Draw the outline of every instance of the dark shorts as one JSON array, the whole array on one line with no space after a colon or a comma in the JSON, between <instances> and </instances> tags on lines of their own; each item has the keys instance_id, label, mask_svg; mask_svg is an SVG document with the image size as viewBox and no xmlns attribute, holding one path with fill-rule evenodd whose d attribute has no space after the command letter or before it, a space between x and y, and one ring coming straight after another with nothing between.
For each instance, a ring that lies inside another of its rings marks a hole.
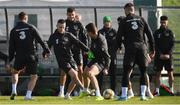
<instances>
[{"instance_id":1,"label":"dark shorts","mask_svg":"<svg viewBox=\"0 0 180 105\"><path fill-rule=\"evenodd\" d=\"M101 63L96 62L98 61L93 60L91 61L87 64L87 68L88 66L89 68L93 65L97 66L99 70L100 73L104 68L104 65Z\"/></svg>"},{"instance_id":2,"label":"dark shorts","mask_svg":"<svg viewBox=\"0 0 180 105\"><path fill-rule=\"evenodd\" d=\"M167 60L163 60L161 59L156 57L154 61L154 70L157 71L162 71L164 66L164 69L168 71L172 71L173 69L173 62L172 58Z\"/></svg>"},{"instance_id":3,"label":"dark shorts","mask_svg":"<svg viewBox=\"0 0 180 105\"><path fill-rule=\"evenodd\" d=\"M75 53L74 52L73 57L75 61L78 66L83 64L83 60L82 53Z\"/></svg>"},{"instance_id":4,"label":"dark shorts","mask_svg":"<svg viewBox=\"0 0 180 105\"><path fill-rule=\"evenodd\" d=\"M72 61L58 61L58 64L61 71L62 69L65 73L69 74L67 73L72 69L76 70L77 72L78 70L78 69L75 61L71 60Z\"/></svg>"},{"instance_id":5,"label":"dark shorts","mask_svg":"<svg viewBox=\"0 0 180 105\"><path fill-rule=\"evenodd\" d=\"M133 68L136 63L139 67L147 67L148 65L148 56L147 49L144 47L140 47L138 48L130 48L125 50L124 59L123 60L123 64L124 66L128 66L132 68Z\"/></svg>"},{"instance_id":6,"label":"dark shorts","mask_svg":"<svg viewBox=\"0 0 180 105\"><path fill-rule=\"evenodd\" d=\"M14 69L18 71L23 69L25 67L26 68L25 71L26 73L31 75L32 73L32 75L37 74L37 67L38 59L36 55L30 55L26 57L15 57L14 68Z\"/></svg>"}]
</instances>

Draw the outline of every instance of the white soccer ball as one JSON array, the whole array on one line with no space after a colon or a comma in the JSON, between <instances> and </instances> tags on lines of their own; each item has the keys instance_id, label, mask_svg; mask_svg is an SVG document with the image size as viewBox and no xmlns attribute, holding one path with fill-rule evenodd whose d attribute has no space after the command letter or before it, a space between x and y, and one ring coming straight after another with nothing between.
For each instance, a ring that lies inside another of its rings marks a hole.
<instances>
[{"instance_id":1,"label":"white soccer ball","mask_svg":"<svg viewBox=\"0 0 180 105\"><path fill-rule=\"evenodd\" d=\"M114 94L115 95L113 90L111 89L106 89L105 91L104 89L103 95L104 99L110 99L114 98Z\"/></svg>"}]
</instances>

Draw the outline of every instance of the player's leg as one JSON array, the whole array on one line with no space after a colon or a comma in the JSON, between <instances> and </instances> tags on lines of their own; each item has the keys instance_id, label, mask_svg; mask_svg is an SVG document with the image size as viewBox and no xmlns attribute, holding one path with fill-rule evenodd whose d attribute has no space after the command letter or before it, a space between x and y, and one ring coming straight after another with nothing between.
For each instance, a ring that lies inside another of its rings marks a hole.
<instances>
[{"instance_id":1,"label":"player's leg","mask_svg":"<svg viewBox=\"0 0 180 105\"><path fill-rule=\"evenodd\" d=\"M88 71L91 69L87 66L86 66L83 73L84 79L84 91L88 93L89 91L90 82L90 78L88 76Z\"/></svg>"},{"instance_id":2,"label":"player's leg","mask_svg":"<svg viewBox=\"0 0 180 105\"><path fill-rule=\"evenodd\" d=\"M32 93L35 86L38 78L37 71L37 61L33 59L31 60L33 61L27 62L27 64L26 68L27 66L26 71L29 75L30 73L30 79L28 83L26 95L24 99L27 100L31 100L32 98Z\"/></svg>"},{"instance_id":3,"label":"player's leg","mask_svg":"<svg viewBox=\"0 0 180 105\"><path fill-rule=\"evenodd\" d=\"M59 85L60 83L59 90L60 88L58 96L63 98L64 96L64 89L66 81L66 73L62 70L60 70L60 78L59 83L60 81Z\"/></svg>"},{"instance_id":4,"label":"player's leg","mask_svg":"<svg viewBox=\"0 0 180 105\"><path fill-rule=\"evenodd\" d=\"M127 94L128 90L129 80L130 82L129 78L130 79L129 77L131 72L132 69L133 71L133 68L135 60L135 55L133 51L135 51L136 50L132 50L132 51L127 49L126 50L126 51L124 55L123 64L123 75L121 83L121 95L118 100L122 101L126 101L128 98Z\"/></svg>"},{"instance_id":5,"label":"player's leg","mask_svg":"<svg viewBox=\"0 0 180 105\"><path fill-rule=\"evenodd\" d=\"M132 84L130 78L133 70L130 70L129 73L129 78L128 91L127 95L129 99L133 97L134 97L133 89L132 88Z\"/></svg>"},{"instance_id":6,"label":"player's leg","mask_svg":"<svg viewBox=\"0 0 180 105\"><path fill-rule=\"evenodd\" d=\"M147 72L146 71L147 67L145 66L139 66L141 76L140 77L140 87L141 93L140 91L141 95L141 100L147 100L146 97L147 81L146 80Z\"/></svg>"},{"instance_id":7,"label":"player's leg","mask_svg":"<svg viewBox=\"0 0 180 105\"><path fill-rule=\"evenodd\" d=\"M153 98L154 98L153 94L151 92L150 86L150 82L148 74L147 73L146 78L147 87L146 91L148 98L152 99Z\"/></svg>"},{"instance_id":8,"label":"player's leg","mask_svg":"<svg viewBox=\"0 0 180 105\"><path fill-rule=\"evenodd\" d=\"M78 72L72 68L68 71L69 76L70 74L71 80L71 81L68 87L67 94L66 92L65 98L67 99L71 99L70 96L71 93L74 89L77 84L80 88L81 89L82 89L83 91L84 87L78 77Z\"/></svg>"},{"instance_id":9,"label":"player's leg","mask_svg":"<svg viewBox=\"0 0 180 105\"><path fill-rule=\"evenodd\" d=\"M17 85L19 76L18 78L18 75L20 74L16 73L12 73L12 90L10 99L13 100L14 100L14 99L17 94Z\"/></svg>"},{"instance_id":10,"label":"player's leg","mask_svg":"<svg viewBox=\"0 0 180 105\"><path fill-rule=\"evenodd\" d=\"M173 71L171 70L172 71L168 71L169 82L168 80L169 84L169 86L172 93L174 93L174 87L173 89L174 85L174 80Z\"/></svg>"},{"instance_id":11,"label":"player's leg","mask_svg":"<svg viewBox=\"0 0 180 105\"><path fill-rule=\"evenodd\" d=\"M173 68L174 70L172 62L172 58L168 60L167 61L165 65L165 70L167 70L168 74L169 81L168 79L170 89L173 94L174 92L174 87L173 89L174 85L174 81Z\"/></svg>"},{"instance_id":12,"label":"player's leg","mask_svg":"<svg viewBox=\"0 0 180 105\"><path fill-rule=\"evenodd\" d=\"M83 70L83 64L82 63L78 65L78 77L79 79L83 85L84 87L84 83ZM83 90L79 89L79 93L80 92Z\"/></svg>"},{"instance_id":13,"label":"player's leg","mask_svg":"<svg viewBox=\"0 0 180 105\"><path fill-rule=\"evenodd\" d=\"M115 59L117 58L111 56L112 58L111 59L110 70L109 68L110 74L109 73L110 76L110 84L111 88L115 93L116 91L116 68Z\"/></svg>"},{"instance_id":14,"label":"player's leg","mask_svg":"<svg viewBox=\"0 0 180 105\"><path fill-rule=\"evenodd\" d=\"M123 74L121 86L122 86L121 89L121 95L119 99L119 100L124 101L128 99L127 95L128 96L127 94L130 80L129 79L130 72L132 69L133 68L129 65L123 65Z\"/></svg>"},{"instance_id":15,"label":"player's leg","mask_svg":"<svg viewBox=\"0 0 180 105\"><path fill-rule=\"evenodd\" d=\"M30 79L28 84L28 88L26 93L25 100L31 100L32 98L32 92L36 84L36 82L38 78L37 74L32 74L31 76L30 74Z\"/></svg>"},{"instance_id":16,"label":"player's leg","mask_svg":"<svg viewBox=\"0 0 180 105\"><path fill-rule=\"evenodd\" d=\"M11 70L12 78L11 77L12 83L12 90L10 98L12 100L14 100L16 95L17 95L17 87L19 75L20 72L25 70L26 68L22 62L24 61L20 61L22 60L16 58L14 64L14 68L15 69Z\"/></svg>"},{"instance_id":17,"label":"player's leg","mask_svg":"<svg viewBox=\"0 0 180 105\"><path fill-rule=\"evenodd\" d=\"M145 47L143 47L137 52L137 56L136 63L138 64L140 72L140 92L141 98L139 99L143 100L147 100L146 96L147 84L148 84L147 81L147 74L148 76L147 72L147 68L149 64L149 60L147 51Z\"/></svg>"},{"instance_id":18,"label":"player's leg","mask_svg":"<svg viewBox=\"0 0 180 105\"><path fill-rule=\"evenodd\" d=\"M87 75L90 79L92 85L95 90L96 96L97 96L97 100L103 100L102 96L101 95L99 86L98 81L96 77L100 72L99 68L100 69L102 68L97 64L93 64L95 65L92 65L87 73Z\"/></svg>"},{"instance_id":19,"label":"player's leg","mask_svg":"<svg viewBox=\"0 0 180 105\"><path fill-rule=\"evenodd\" d=\"M154 63L155 77L155 90L153 94L154 96L158 96L161 94L159 92L160 84L161 72L163 68L163 64L164 65L162 60L158 57L155 57Z\"/></svg>"}]
</instances>

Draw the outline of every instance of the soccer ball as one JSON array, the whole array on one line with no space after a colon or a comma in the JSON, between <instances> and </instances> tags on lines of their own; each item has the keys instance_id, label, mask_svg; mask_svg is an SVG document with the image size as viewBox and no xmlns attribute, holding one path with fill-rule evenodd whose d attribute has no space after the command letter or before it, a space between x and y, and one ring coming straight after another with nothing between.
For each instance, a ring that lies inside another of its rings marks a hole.
<instances>
[{"instance_id":1,"label":"soccer ball","mask_svg":"<svg viewBox=\"0 0 180 105\"><path fill-rule=\"evenodd\" d=\"M110 99L114 98L114 91L111 89L106 89L105 91L104 89L103 95L104 99Z\"/></svg>"}]
</instances>

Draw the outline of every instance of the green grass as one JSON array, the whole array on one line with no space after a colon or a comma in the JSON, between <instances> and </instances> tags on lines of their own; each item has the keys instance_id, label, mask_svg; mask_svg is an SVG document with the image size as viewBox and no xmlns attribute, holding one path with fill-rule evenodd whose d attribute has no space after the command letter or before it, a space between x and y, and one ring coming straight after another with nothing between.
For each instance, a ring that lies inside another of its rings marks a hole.
<instances>
[{"instance_id":1,"label":"green grass","mask_svg":"<svg viewBox=\"0 0 180 105\"><path fill-rule=\"evenodd\" d=\"M140 99L139 97L135 97L127 101L121 101L111 100L95 101L95 98L93 97L87 97L80 99L76 97L73 97L73 100L67 100L61 99L57 97L49 97L45 96L45 97L40 96L38 97L33 97L36 99L29 101L25 101L22 96L19 96L15 99L17 100L9 100L9 97L5 96L0 96L0 104L19 104L17 105L26 104L117 104L115 105L120 104L180 104L180 97L178 96L163 96L157 97L153 99L146 101L140 101Z\"/></svg>"},{"instance_id":2,"label":"green grass","mask_svg":"<svg viewBox=\"0 0 180 105\"><path fill-rule=\"evenodd\" d=\"M162 5L165 6L180 6L180 0L162 0Z\"/></svg>"}]
</instances>

